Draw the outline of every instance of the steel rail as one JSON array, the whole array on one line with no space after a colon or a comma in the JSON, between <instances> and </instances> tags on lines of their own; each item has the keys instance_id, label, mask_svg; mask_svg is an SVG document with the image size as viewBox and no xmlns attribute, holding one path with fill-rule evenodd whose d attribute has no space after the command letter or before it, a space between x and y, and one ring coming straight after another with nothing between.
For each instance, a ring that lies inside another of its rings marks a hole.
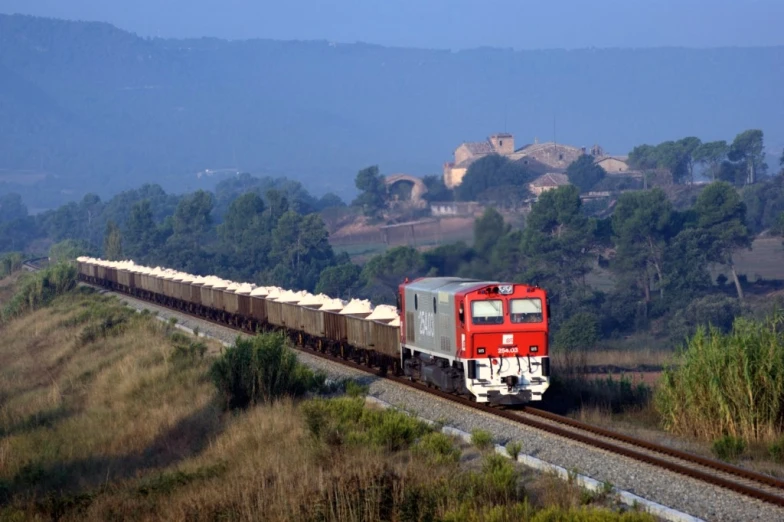
<instances>
[{"instance_id":1,"label":"steel rail","mask_svg":"<svg viewBox=\"0 0 784 522\"><path fill-rule=\"evenodd\" d=\"M510 410L500 409L454 394L445 392L411 380L405 377L379 374L377 369L350 360L324 353L315 349L299 346L295 343L294 348L298 351L319 357L382 379L386 379L484 413L576 441L708 483L769 503L784 507L784 482L773 477L714 460L631 437L549 412L525 406L521 412L531 416L535 416L579 430L673 457L688 463L694 464L781 490L781 496L745 484L714 475L705 471L667 460L602 440L583 433L530 418ZM153 304L193 318L243 333L253 334L241 328L211 319L121 291L81 281L82 283Z\"/></svg>"}]
</instances>

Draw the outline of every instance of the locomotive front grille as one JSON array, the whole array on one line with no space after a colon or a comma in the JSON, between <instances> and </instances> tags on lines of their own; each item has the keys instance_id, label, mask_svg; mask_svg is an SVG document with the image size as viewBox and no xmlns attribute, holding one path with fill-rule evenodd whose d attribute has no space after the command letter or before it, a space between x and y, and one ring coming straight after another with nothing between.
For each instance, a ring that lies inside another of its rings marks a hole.
<instances>
[{"instance_id":1,"label":"locomotive front grille","mask_svg":"<svg viewBox=\"0 0 784 522\"><path fill-rule=\"evenodd\" d=\"M414 313L412 312L406 312L406 337L407 337L406 341L411 343L415 342L415 334Z\"/></svg>"}]
</instances>

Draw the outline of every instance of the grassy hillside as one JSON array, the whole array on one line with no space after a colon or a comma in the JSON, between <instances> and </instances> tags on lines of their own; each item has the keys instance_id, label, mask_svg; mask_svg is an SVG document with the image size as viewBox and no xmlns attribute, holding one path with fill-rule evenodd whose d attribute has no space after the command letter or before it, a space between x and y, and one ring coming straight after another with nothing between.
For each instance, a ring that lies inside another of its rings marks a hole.
<instances>
[{"instance_id":1,"label":"grassy hillside","mask_svg":"<svg viewBox=\"0 0 784 522\"><path fill-rule=\"evenodd\" d=\"M598 508L614 504L609 497L588 495L551 477L538 477L515 467L508 460L463 446L402 413L364 408L361 396L332 399L285 400L235 413L223 411L208 372L219 346L200 343L151 316L126 309L114 299L81 292L58 298L52 305L0 325L0 518L12 520L50 520L164 519L281 520L375 520L381 518L401 520L551 520L571 511L574 520L653 520L637 513L621 515Z\"/></svg>"}]
</instances>

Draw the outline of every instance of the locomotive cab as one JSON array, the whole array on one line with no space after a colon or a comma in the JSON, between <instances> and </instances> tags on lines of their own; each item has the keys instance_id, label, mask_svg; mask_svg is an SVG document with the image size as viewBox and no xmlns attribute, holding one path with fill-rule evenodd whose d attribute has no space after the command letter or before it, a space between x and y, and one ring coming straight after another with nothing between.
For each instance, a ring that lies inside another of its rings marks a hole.
<instances>
[{"instance_id":1,"label":"locomotive cab","mask_svg":"<svg viewBox=\"0 0 784 522\"><path fill-rule=\"evenodd\" d=\"M399 297L401 322L401 355L404 372L411 377L418 378L447 391L470 393L477 401L504 404L518 404L541 399L549 384L548 323L547 295L543 289L523 284L504 284L454 278L424 278L402 285Z\"/></svg>"}]
</instances>

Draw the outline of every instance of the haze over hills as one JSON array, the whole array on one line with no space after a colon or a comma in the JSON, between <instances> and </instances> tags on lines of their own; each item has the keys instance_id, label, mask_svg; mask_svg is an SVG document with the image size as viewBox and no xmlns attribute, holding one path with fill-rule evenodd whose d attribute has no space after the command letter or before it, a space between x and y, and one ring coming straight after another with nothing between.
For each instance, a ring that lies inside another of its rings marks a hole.
<instances>
[{"instance_id":1,"label":"haze over hills","mask_svg":"<svg viewBox=\"0 0 784 522\"><path fill-rule=\"evenodd\" d=\"M93 190L103 197L151 181L178 192L214 184L222 175L196 177L207 169L229 169L299 179L316 195L330 190L350 199L357 170L376 163L385 174L404 171L416 175L439 173L460 141L484 139L490 133L505 130L515 134L518 147L539 138L585 147L597 143L613 154L625 154L635 145L694 135L704 140L727 139L750 127L764 130L768 151L778 153L784 141L784 105L779 94L784 81L784 47L703 49L609 49L518 51L485 48L458 52L322 42L198 39L144 39L104 23L71 22L17 15L0 17L0 192L19 191L32 209L48 208Z\"/></svg>"}]
</instances>

